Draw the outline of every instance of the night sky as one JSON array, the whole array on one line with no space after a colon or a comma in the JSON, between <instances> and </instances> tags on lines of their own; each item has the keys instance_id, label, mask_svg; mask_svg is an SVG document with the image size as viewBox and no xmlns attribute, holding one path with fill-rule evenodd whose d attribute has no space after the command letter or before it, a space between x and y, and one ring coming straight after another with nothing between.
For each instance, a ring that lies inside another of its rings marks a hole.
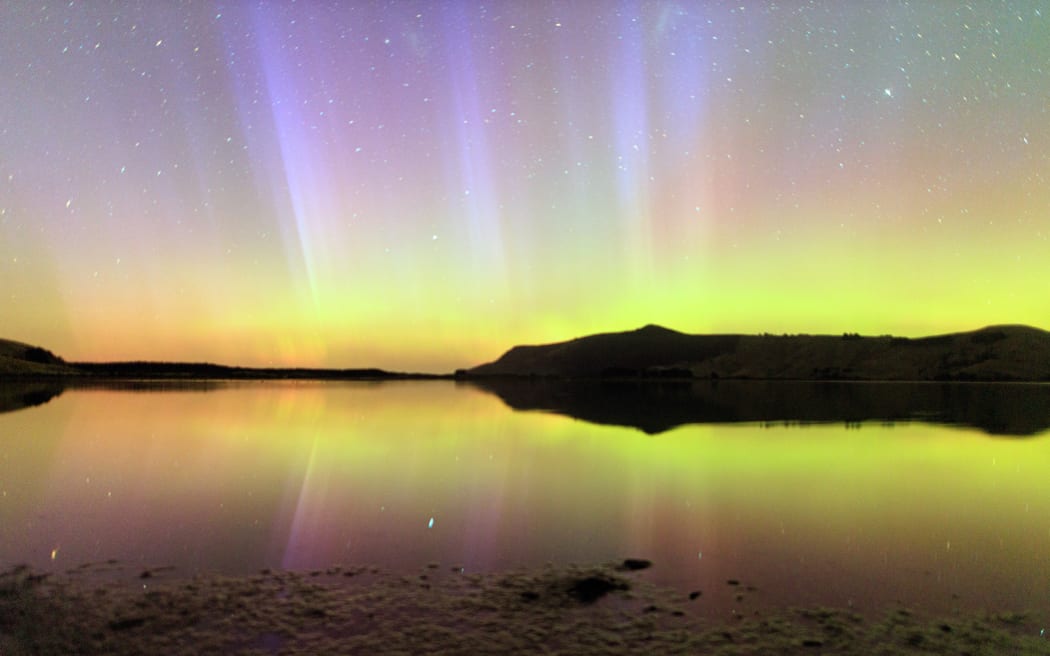
<instances>
[{"instance_id":1,"label":"night sky","mask_svg":"<svg viewBox=\"0 0 1050 656\"><path fill-rule=\"evenodd\" d=\"M7 0L0 13L0 336L43 345L70 359L156 359L445 371L490 360L510 346L659 323L687 332L929 334L1010 322L1050 327L1050 4L1043 2L794 2L774 3L572 2L60 2Z\"/></svg>"}]
</instances>

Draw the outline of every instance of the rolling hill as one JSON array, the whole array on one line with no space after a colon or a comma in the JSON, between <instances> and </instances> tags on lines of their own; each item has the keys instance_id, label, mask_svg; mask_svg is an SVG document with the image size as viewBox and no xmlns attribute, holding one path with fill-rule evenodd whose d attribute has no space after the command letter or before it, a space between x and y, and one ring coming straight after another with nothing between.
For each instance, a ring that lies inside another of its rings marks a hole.
<instances>
[{"instance_id":1,"label":"rolling hill","mask_svg":"<svg viewBox=\"0 0 1050 656\"><path fill-rule=\"evenodd\" d=\"M655 378L688 378L796 380L975 381L1050 381L1050 333L1035 328L1016 325L991 326L976 331L918 338L884 336L866 337L850 333L839 336L785 335L690 335L651 324L633 331L592 335L554 344L514 347L494 362L457 372L460 377Z\"/></svg>"},{"instance_id":2,"label":"rolling hill","mask_svg":"<svg viewBox=\"0 0 1050 656\"><path fill-rule=\"evenodd\" d=\"M15 341L0 339L0 377L14 377L55 376L72 375L77 372L62 359L45 349Z\"/></svg>"}]
</instances>

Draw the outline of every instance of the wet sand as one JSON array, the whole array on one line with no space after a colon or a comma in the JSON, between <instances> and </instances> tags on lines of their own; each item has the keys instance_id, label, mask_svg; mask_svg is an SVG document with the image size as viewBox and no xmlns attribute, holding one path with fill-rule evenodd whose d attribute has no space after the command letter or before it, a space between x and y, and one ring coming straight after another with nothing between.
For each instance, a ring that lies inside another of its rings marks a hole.
<instances>
[{"instance_id":1,"label":"wet sand","mask_svg":"<svg viewBox=\"0 0 1050 656\"><path fill-rule=\"evenodd\" d=\"M312 572L264 571L250 576L184 576L169 568L133 569L114 562L84 565L60 574L40 574L21 567L0 574L0 655L9 656L36 654L623 654L648 653L671 654L1050 654L1050 640L1039 632L1045 618L1010 612L962 613L934 618L915 609L893 608L866 617L852 609L818 608L751 609L743 603L729 615L713 618L698 612L715 591L683 592L651 585L641 574L645 561L602 565L554 567L475 575L455 566L431 564L408 576L368 567L338 567ZM727 587L743 602L735 582L727 581Z\"/></svg>"}]
</instances>

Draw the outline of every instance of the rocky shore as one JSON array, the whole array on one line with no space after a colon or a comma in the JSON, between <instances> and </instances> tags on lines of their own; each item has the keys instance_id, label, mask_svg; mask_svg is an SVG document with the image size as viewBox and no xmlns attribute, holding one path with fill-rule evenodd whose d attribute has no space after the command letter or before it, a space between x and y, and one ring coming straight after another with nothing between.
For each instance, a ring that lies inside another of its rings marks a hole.
<instances>
[{"instance_id":1,"label":"rocky shore","mask_svg":"<svg viewBox=\"0 0 1050 656\"><path fill-rule=\"evenodd\" d=\"M653 586L637 574L647 562L631 560L616 564L552 567L485 574L466 573L461 567L431 564L408 576L366 567L338 567L312 572L263 571L250 576L182 576L168 568L132 570L114 562L90 564L59 574L41 574L19 567L0 574L0 654L16 656L35 654L421 654L779 654L1050 654L1050 643L1040 629L1039 618L1006 612L930 617L914 609L887 609L869 618L850 609L798 608L740 613L719 621L694 612L704 601L703 591L684 592Z\"/></svg>"}]
</instances>

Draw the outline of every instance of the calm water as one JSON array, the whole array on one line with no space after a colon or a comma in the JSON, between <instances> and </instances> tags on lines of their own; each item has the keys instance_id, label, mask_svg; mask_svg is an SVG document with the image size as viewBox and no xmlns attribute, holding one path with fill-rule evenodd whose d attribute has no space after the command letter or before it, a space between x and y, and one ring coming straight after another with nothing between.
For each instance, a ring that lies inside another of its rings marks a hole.
<instances>
[{"instance_id":1,"label":"calm water","mask_svg":"<svg viewBox=\"0 0 1050 656\"><path fill-rule=\"evenodd\" d=\"M515 411L491 391L442 381L374 384L257 384L193 391L68 390L38 406L0 413L0 567L26 562L39 569L60 570L112 558L137 567L174 565L178 571L252 572L264 567L310 569L339 564L373 564L409 572L434 562L483 572L517 566L646 557L657 564L644 575L686 591L700 589L716 605L728 578L753 586L748 603L853 605L864 610L900 601L936 610L985 607L1050 612L1050 434L1004 438L976 428L908 422L690 424L652 435L630 427L596 424L557 414Z\"/></svg>"}]
</instances>

